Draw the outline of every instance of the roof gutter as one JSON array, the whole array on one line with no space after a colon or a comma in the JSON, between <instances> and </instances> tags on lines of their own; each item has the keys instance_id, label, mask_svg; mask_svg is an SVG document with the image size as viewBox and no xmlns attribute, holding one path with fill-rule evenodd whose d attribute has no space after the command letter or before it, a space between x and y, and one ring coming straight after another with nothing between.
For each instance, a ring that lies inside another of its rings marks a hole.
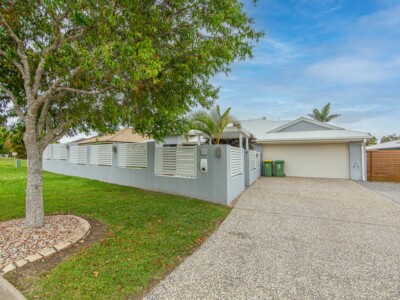
<instances>
[{"instance_id":1,"label":"roof gutter","mask_svg":"<svg viewBox=\"0 0 400 300\"><path fill-rule=\"evenodd\" d=\"M285 139L270 139L266 140L264 139L258 140L255 142L260 143L288 143L305 142L309 143L316 142L362 142L366 140L365 136L359 136L361 137L341 138L329 138L309 139L304 139L300 138L296 139L289 139L291 138Z\"/></svg>"},{"instance_id":2,"label":"roof gutter","mask_svg":"<svg viewBox=\"0 0 400 300\"><path fill-rule=\"evenodd\" d=\"M365 182L366 180L365 172L366 166L365 155L366 151L366 147L367 139L365 139L364 138L363 143L361 146L361 158L362 166L361 164L362 177L362 181Z\"/></svg>"}]
</instances>

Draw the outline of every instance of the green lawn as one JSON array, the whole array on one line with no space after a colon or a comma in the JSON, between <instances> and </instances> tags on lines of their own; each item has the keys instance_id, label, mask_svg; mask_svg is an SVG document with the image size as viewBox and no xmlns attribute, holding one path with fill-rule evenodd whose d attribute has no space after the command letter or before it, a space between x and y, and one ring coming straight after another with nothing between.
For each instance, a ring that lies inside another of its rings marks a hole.
<instances>
[{"instance_id":1,"label":"green lawn","mask_svg":"<svg viewBox=\"0 0 400 300\"><path fill-rule=\"evenodd\" d=\"M27 298L52 299L124 299L142 293L151 281L161 279L172 268L179 264L181 258L190 254L204 236L212 232L218 222L224 219L229 212L229 208L183 197L163 194L89 180L50 173L44 173L44 197L46 214L61 213L70 213L82 216L89 216L102 222L108 226L110 236L88 248L82 248L78 253L71 256L48 273L42 275L27 292ZM0 158L0 221L24 217L24 193L26 181L25 161L22 168L16 169L13 160Z\"/></svg>"}]
</instances>

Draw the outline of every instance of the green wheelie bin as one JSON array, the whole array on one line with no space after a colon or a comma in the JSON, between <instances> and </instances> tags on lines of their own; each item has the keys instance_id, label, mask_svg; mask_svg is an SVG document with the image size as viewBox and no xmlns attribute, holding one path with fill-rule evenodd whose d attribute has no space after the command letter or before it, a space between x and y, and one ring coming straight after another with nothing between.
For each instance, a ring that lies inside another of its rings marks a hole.
<instances>
[{"instance_id":1,"label":"green wheelie bin","mask_svg":"<svg viewBox=\"0 0 400 300\"><path fill-rule=\"evenodd\" d=\"M263 161L263 176L271 177L274 174L272 173L273 167L273 161L271 160L265 160L267 161Z\"/></svg>"},{"instance_id":2,"label":"green wheelie bin","mask_svg":"<svg viewBox=\"0 0 400 300\"><path fill-rule=\"evenodd\" d=\"M285 176L284 169L284 160L276 160L275 163L275 176L278 177L283 177Z\"/></svg>"}]
</instances>

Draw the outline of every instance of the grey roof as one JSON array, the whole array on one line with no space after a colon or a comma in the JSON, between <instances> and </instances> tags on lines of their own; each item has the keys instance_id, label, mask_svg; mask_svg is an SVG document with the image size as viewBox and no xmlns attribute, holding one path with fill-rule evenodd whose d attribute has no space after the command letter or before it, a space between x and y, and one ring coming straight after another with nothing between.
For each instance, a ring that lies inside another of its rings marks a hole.
<instances>
[{"instance_id":1,"label":"grey roof","mask_svg":"<svg viewBox=\"0 0 400 300\"><path fill-rule=\"evenodd\" d=\"M366 149L368 150L372 150L387 149L385 150L394 149L400 149L400 140L396 140L398 141L393 141L379 144L377 145L367 146Z\"/></svg>"},{"instance_id":2,"label":"grey roof","mask_svg":"<svg viewBox=\"0 0 400 300\"><path fill-rule=\"evenodd\" d=\"M292 126L301 122L305 122L310 123L324 128L331 129L336 129L341 130L345 129L343 128L329 124L320 122L320 121L315 120L303 117L299 117L301 118L296 119L285 124L284 125L274 129L268 132L279 132L288 127Z\"/></svg>"},{"instance_id":3,"label":"grey roof","mask_svg":"<svg viewBox=\"0 0 400 300\"><path fill-rule=\"evenodd\" d=\"M254 119L252 120L241 120L240 123L242 127L251 133L257 138L261 138L262 137L268 132L284 125L291 122L290 120L280 121L275 121L264 119Z\"/></svg>"}]
</instances>

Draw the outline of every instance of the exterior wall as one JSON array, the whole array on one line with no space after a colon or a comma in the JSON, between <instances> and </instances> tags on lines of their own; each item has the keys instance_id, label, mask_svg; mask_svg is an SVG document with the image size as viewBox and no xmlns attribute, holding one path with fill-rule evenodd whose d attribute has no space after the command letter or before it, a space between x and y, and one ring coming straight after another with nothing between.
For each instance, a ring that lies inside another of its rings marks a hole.
<instances>
[{"instance_id":1,"label":"exterior wall","mask_svg":"<svg viewBox=\"0 0 400 300\"><path fill-rule=\"evenodd\" d=\"M278 132L292 132L303 131L322 130L330 130L330 129L325 127L314 124L308 122L302 121L281 130Z\"/></svg>"},{"instance_id":2,"label":"exterior wall","mask_svg":"<svg viewBox=\"0 0 400 300\"><path fill-rule=\"evenodd\" d=\"M216 145L202 145L197 147L197 178L195 179L167 176L155 176L155 142L148 142L147 157L147 168L121 168L117 166L118 144L114 144L117 148L116 152L113 152L113 162L111 167L104 166L90 165L90 148L87 149L87 165L79 165L69 163L69 151L67 160L43 160L43 169L51 172L97 180L105 182L128 186L136 187L142 189L186 196L208 201L224 205L229 205L244 189L244 174L230 178L229 173L229 145L220 145L222 152L220 157L216 157L215 153ZM200 159L207 159L208 165L208 171L203 173L200 169Z\"/></svg>"},{"instance_id":3,"label":"exterior wall","mask_svg":"<svg viewBox=\"0 0 400 300\"><path fill-rule=\"evenodd\" d=\"M356 181L360 181L365 180L366 176L366 172L365 161L366 154L364 148L364 144L359 142L357 143L358 142L354 143L350 143L349 145L350 159L350 166L349 164L350 172L350 179ZM364 150L364 157L363 157L362 153ZM364 161L362 161L363 159L364 158ZM363 175L364 172L364 177Z\"/></svg>"}]
</instances>

